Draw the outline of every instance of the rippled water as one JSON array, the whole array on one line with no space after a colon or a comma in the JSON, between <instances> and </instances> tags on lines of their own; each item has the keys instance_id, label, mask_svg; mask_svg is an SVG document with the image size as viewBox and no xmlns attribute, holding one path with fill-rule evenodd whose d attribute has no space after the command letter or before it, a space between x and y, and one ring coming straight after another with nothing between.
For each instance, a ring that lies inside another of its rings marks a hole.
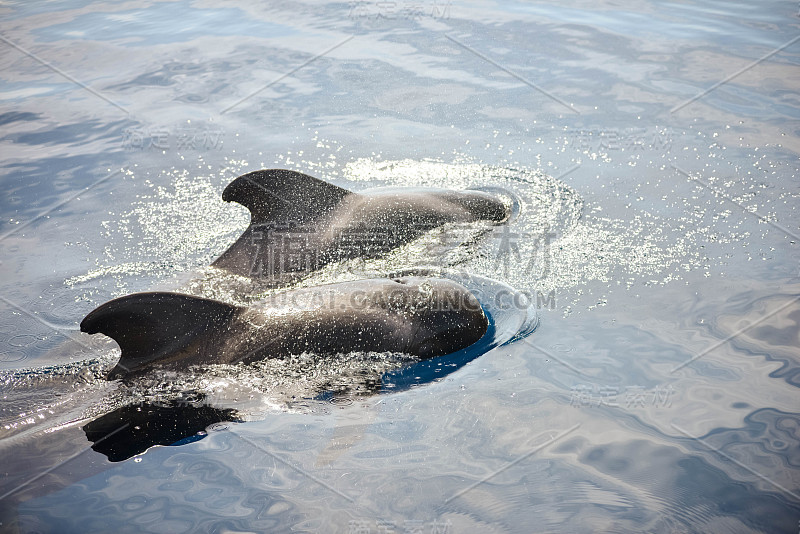
<instances>
[{"instance_id":1,"label":"rippled water","mask_svg":"<svg viewBox=\"0 0 800 534\"><path fill-rule=\"evenodd\" d=\"M798 235L798 8L790 2L497 3L398 2L272 3L257 7L244 2L6 3L0 6L0 147L4 195L0 200L0 307L0 364L2 368L0 518L23 532L212 532L435 530L442 532L796 532L800 516ZM265 294L206 268L248 224L245 208L220 201L223 186L242 173L262 167L291 167L357 191L386 186L430 186L493 191L515 203L513 222L496 228L447 227L384 258L333 265L301 282L310 285L425 267L489 284L489 299L507 284L538 308L539 327L525 339L513 336L532 315L494 311L504 343L479 356L469 352L430 367L405 367L391 355L358 355L348 361L298 358L281 368L211 369L197 377L164 377L126 387L101 378L116 356L115 344L77 332L82 316L110 298L135 291L170 288L241 303ZM86 422L122 408L129 399L166 421L173 417L191 431L178 444L111 458L87 439ZM184 380L200 381L221 412L203 412L159 395L180 390Z\"/></svg>"}]
</instances>

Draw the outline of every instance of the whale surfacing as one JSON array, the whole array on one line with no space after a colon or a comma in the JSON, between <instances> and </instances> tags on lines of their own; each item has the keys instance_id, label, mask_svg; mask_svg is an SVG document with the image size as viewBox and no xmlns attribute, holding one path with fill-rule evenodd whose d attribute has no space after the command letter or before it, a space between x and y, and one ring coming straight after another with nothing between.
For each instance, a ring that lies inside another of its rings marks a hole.
<instances>
[{"instance_id":1,"label":"whale surfacing","mask_svg":"<svg viewBox=\"0 0 800 534\"><path fill-rule=\"evenodd\" d=\"M482 191L457 191L441 189L385 189L356 193L296 171L277 169L255 171L241 176L228 185L223 193L223 200L236 202L248 208L251 214L251 223L244 233L212 265L238 275L260 279L276 286L289 285L299 277L330 263L360 257L376 257L413 240L433 229L448 223L464 223L482 221L502 223L510 217L510 209L498 199Z\"/></svg>"},{"instance_id":2,"label":"whale surfacing","mask_svg":"<svg viewBox=\"0 0 800 534\"><path fill-rule=\"evenodd\" d=\"M114 339L123 351L119 363L108 375L109 379L119 378L156 368L182 370L194 365L247 362L304 353L333 354L356 351L401 352L424 359L453 353L478 341L487 332L488 320L475 296L463 286L450 280L420 277L406 277L345 282L283 292L248 307L231 305L219 301L175 293L153 292L132 294L105 303L87 315L80 324L81 331L91 334L102 333Z\"/></svg>"}]
</instances>

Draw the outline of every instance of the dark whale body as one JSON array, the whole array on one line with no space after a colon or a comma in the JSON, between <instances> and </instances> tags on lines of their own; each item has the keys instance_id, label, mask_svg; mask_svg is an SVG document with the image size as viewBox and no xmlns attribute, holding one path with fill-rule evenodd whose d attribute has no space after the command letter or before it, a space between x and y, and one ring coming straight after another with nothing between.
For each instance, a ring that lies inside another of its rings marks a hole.
<instances>
[{"instance_id":1,"label":"dark whale body","mask_svg":"<svg viewBox=\"0 0 800 534\"><path fill-rule=\"evenodd\" d=\"M272 169L255 171L239 177L229 184L223 192L223 200L236 202L248 208L251 214L251 224L241 237L211 265L239 275L261 279L275 287L290 284L302 276L333 262L360 257L376 257L413 240L431 230L448 223L464 223L478 221L502 222L508 219L511 210L495 197L480 191L456 191L440 189L385 189L359 194L295 171Z\"/></svg>"},{"instance_id":2,"label":"dark whale body","mask_svg":"<svg viewBox=\"0 0 800 534\"><path fill-rule=\"evenodd\" d=\"M86 316L80 326L82 331L91 334L102 333L114 339L123 351L118 364L109 374L109 378L117 378L155 368L182 370L194 365L248 362L306 352L321 354L347 353L353 351L401 352L422 358L430 358L455 352L478 341L487 330L488 321L477 299L462 285L446 279L409 277L405 278L361 280L282 292L252 306L240 307L218 301L179 294L155 292L132 294L105 303Z\"/></svg>"}]
</instances>

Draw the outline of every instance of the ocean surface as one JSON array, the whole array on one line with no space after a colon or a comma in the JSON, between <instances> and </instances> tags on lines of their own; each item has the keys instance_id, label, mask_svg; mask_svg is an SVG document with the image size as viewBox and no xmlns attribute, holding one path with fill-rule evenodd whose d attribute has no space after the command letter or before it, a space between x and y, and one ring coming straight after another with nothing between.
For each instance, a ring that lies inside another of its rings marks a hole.
<instances>
[{"instance_id":1,"label":"ocean surface","mask_svg":"<svg viewBox=\"0 0 800 534\"><path fill-rule=\"evenodd\" d=\"M524 533L533 532L797 532L800 519L800 178L800 14L797 2L680 1L472 2L433 0L325 2L133 2L3 2L0 7L0 448L0 520L2 529L24 533L341 532ZM295 169L355 191L387 186L483 189L512 202L515 214L506 226L446 227L379 259L337 262L300 283L310 285L425 269L472 285L494 324L479 347L424 366L388 354L308 355L254 366L222 367L123 384L103 379L119 355L113 341L79 332L80 319L110 298L138 291L175 290L242 304L265 296L207 268L248 225L247 210L221 200L222 189L239 174L270 167Z\"/></svg>"}]
</instances>

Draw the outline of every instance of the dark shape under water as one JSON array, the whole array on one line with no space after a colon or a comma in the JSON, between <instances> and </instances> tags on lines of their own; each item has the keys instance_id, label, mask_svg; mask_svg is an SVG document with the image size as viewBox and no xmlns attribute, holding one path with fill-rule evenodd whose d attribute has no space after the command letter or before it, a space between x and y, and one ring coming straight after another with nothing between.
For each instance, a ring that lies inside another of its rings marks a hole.
<instances>
[{"instance_id":1,"label":"dark shape under water","mask_svg":"<svg viewBox=\"0 0 800 534\"><path fill-rule=\"evenodd\" d=\"M172 293L142 293L125 296L105 303L87 315L81 323L81 330L90 334L102 333L114 339L122 350L121 359L108 378L117 378L155 368L181 371L193 365L243 363L307 352L317 354L332 354L364 351L405 353L424 359L450 354L476 343L487 331L488 321L477 298L463 286L451 280L421 277L361 280L282 292L249 307L236 306L213 300Z\"/></svg>"},{"instance_id":2,"label":"dark shape under water","mask_svg":"<svg viewBox=\"0 0 800 534\"><path fill-rule=\"evenodd\" d=\"M193 442L203 438L207 427L218 422L236 420L235 410L217 408L197 402L189 404L179 400L155 404L145 403L125 406L95 419L84 425L83 429L88 440L93 443L92 449L104 455L112 462L123 461L143 452L156 445L174 446Z\"/></svg>"},{"instance_id":3,"label":"dark shape under water","mask_svg":"<svg viewBox=\"0 0 800 534\"><path fill-rule=\"evenodd\" d=\"M229 184L223 192L223 200L236 202L248 208L251 214L250 227L212 265L236 274L256 278L275 287L290 284L299 278L332 262L361 257L376 257L413 240L433 229L448 223L464 223L477 221L504 222L510 217L510 208L488 193L473 190L459 191L440 189L382 189L360 194L295 171L271 169L255 171L239 177Z\"/></svg>"}]
</instances>

